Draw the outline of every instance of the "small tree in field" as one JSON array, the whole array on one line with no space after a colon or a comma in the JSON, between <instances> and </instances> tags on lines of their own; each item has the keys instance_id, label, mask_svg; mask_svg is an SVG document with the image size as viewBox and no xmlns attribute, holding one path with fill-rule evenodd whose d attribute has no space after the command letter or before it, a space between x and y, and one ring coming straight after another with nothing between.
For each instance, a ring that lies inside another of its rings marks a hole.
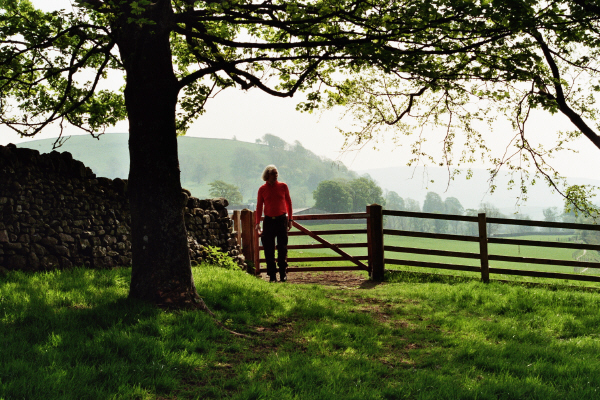
<instances>
[{"instance_id":1,"label":"small tree in field","mask_svg":"<svg viewBox=\"0 0 600 400\"><path fill-rule=\"evenodd\" d=\"M228 200L229 204L241 204L243 201L243 197L238 187L220 180L217 180L209 183L210 189L209 194L214 197L222 197Z\"/></svg>"},{"instance_id":2,"label":"small tree in field","mask_svg":"<svg viewBox=\"0 0 600 400\"><path fill-rule=\"evenodd\" d=\"M337 213L349 212L352 208L353 203L352 200L352 195L350 191L344 183L336 181L321 181L313 193L313 197L315 200L315 207L327 211Z\"/></svg>"}]
</instances>

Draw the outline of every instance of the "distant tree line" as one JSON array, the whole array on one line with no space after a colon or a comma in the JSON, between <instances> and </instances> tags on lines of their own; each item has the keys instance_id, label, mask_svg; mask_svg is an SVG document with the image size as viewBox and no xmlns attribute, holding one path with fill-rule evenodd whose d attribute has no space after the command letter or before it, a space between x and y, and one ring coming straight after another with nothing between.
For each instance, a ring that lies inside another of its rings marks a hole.
<instances>
[{"instance_id":1,"label":"distant tree line","mask_svg":"<svg viewBox=\"0 0 600 400\"><path fill-rule=\"evenodd\" d=\"M417 200L409 198L403 198L394 191L386 191L385 196L385 209L407 211L459 215L476 216L480 213L485 213L488 218L507 218L523 220L531 220L530 215L519 213L508 216L504 214L494 205L488 202L483 203L476 209L469 208L465 209L456 197L448 197L444 199L438 194L434 192L427 192L422 208ZM393 229L440 233L461 234L474 236L478 234L478 228L477 223L469 222L386 216L384 223L386 228ZM576 240L591 244L600 244L600 232L590 231L579 231L557 228L541 228L528 226L491 224L487 223L487 235L504 234L525 235L529 233L540 234L546 233L550 235L559 234L572 234L577 236ZM573 211L562 211L556 206L543 209L544 221L551 222L563 222L592 224L596 223L597 216L577 214Z\"/></svg>"},{"instance_id":2,"label":"distant tree line","mask_svg":"<svg viewBox=\"0 0 600 400\"><path fill-rule=\"evenodd\" d=\"M366 206L374 203L384 205L385 201L382 189L367 175L362 177L350 180L343 179L327 180L321 181L313 193L313 197L315 201L315 208L334 213L338 213L364 211Z\"/></svg>"}]
</instances>

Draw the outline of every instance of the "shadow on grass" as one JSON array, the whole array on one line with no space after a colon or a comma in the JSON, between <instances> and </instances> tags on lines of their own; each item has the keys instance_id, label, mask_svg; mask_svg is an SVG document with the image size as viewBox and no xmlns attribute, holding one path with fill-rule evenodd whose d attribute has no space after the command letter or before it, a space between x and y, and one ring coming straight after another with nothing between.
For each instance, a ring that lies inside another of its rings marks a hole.
<instances>
[{"instance_id":1,"label":"shadow on grass","mask_svg":"<svg viewBox=\"0 0 600 400\"><path fill-rule=\"evenodd\" d=\"M363 282L362 282L359 287L362 289L368 289L366 290L372 289L380 285L385 282L374 281L372 280L367 280Z\"/></svg>"},{"instance_id":2,"label":"shadow on grass","mask_svg":"<svg viewBox=\"0 0 600 400\"><path fill-rule=\"evenodd\" d=\"M599 317L593 312L600 302L593 294L561 292L544 293L512 285L478 285L475 278L441 285L384 285L370 292L333 290L313 285L272 285L235 271L196 267L193 274L200 294L225 324L269 327L255 340L240 340L215 327L211 319L201 312L166 312L126 298L129 270L99 271L78 270L36 275L12 274L6 279L0 279L0 356L0 398L54 399L105 398L200 398L355 399L526 398L563 399L594 398L600 385L599 347L596 332ZM403 282L413 283L415 278L405 276Z\"/></svg>"},{"instance_id":3,"label":"shadow on grass","mask_svg":"<svg viewBox=\"0 0 600 400\"><path fill-rule=\"evenodd\" d=\"M163 312L155 307L126 297L129 270L96 271L75 269L74 270L33 275L14 273L0 281L0 304L2 360L0 364L0 398L52 399L57 398L143 398L147 393L168 392L179 384L179 372L195 363L175 353L182 348L201 354L211 352L208 343L222 335L207 315L189 312L182 319L188 332L179 329L177 314Z\"/></svg>"}]
</instances>

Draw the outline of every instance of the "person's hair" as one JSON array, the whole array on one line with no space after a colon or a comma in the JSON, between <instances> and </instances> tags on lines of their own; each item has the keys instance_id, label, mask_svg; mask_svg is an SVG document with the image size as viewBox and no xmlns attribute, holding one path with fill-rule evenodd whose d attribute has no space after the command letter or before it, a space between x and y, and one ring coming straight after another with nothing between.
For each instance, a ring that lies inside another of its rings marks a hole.
<instances>
[{"instance_id":1,"label":"person's hair","mask_svg":"<svg viewBox=\"0 0 600 400\"><path fill-rule=\"evenodd\" d=\"M264 181L268 181L269 177L269 176L273 171L277 171L277 167L274 165L270 165L266 166L262 174L262 180Z\"/></svg>"}]
</instances>

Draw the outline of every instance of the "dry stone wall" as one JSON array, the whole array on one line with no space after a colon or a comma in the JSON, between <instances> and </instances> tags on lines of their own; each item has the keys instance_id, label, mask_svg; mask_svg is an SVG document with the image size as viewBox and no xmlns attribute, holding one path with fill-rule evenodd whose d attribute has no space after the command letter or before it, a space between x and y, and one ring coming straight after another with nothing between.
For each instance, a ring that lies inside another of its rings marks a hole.
<instances>
[{"instance_id":1,"label":"dry stone wall","mask_svg":"<svg viewBox=\"0 0 600 400\"><path fill-rule=\"evenodd\" d=\"M36 271L83 266L95 268L106 268L131 265L130 216L128 201L126 196L127 180L96 177L94 173L81 162L73 159L69 152L41 154L36 150L20 148L10 144L0 147L0 266L12 270ZM207 255L207 246L214 246L233 257L242 268L246 268L233 228L233 222L227 215L227 199L201 200L190 196L188 192L183 195L186 199L185 216L192 263L200 263Z\"/></svg>"}]
</instances>

